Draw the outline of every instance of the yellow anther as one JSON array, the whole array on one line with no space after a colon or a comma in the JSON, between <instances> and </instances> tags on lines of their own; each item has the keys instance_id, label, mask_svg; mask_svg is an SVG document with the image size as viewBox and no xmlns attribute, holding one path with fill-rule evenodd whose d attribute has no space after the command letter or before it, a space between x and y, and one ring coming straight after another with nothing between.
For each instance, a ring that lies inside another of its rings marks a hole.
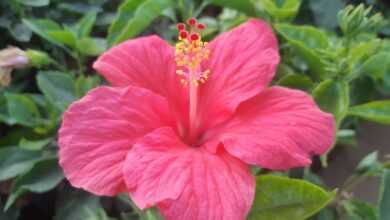
<instances>
[{"instance_id":1,"label":"yellow anther","mask_svg":"<svg viewBox=\"0 0 390 220\"><path fill-rule=\"evenodd\" d=\"M185 25L181 24L178 26L179 34L179 42L176 43L175 48L175 61L178 67L176 74L182 77L181 81L185 86L189 83L197 86L199 83L203 83L207 80L210 69L202 72L201 68L201 64L204 60L208 59L210 52L207 47L208 43L202 41L199 31L203 30L204 24L200 30L192 28L190 30L186 30Z\"/></svg>"}]
</instances>

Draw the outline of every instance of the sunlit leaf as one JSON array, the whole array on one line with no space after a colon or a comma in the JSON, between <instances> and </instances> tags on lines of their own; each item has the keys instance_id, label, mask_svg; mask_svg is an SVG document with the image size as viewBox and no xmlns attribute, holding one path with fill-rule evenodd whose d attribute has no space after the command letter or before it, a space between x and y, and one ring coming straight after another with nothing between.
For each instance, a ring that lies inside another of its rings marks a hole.
<instances>
[{"instance_id":1,"label":"sunlit leaf","mask_svg":"<svg viewBox=\"0 0 390 220\"><path fill-rule=\"evenodd\" d=\"M66 30L57 30L55 31L47 31L46 34L48 36L57 43L66 45L70 47L75 47L77 38L73 32Z\"/></svg>"},{"instance_id":2,"label":"sunlit leaf","mask_svg":"<svg viewBox=\"0 0 390 220\"><path fill-rule=\"evenodd\" d=\"M257 177L256 191L256 195L252 210L249 216L249 220L297 220L302 220L307 218L314 214L327 205L335 196L336 192L328 192L315 185L305 181L283 177L266 175Z\"/></svg>"},{"instance_id":3,"label":"sunlit leaf","mask_svg":"<svg viewBox=\"0 0 390 220\"><path fill-rule=\"evenodd\" d=\"M79 52L85 55L94 56L96 56L102 53L106 50L106 43L104 39L99 39L95 38L83 37L85 38L81 38L77 43L77 48Z\"/></svg>"},{"instance_id":4,"label":"sunlit leaf","mask_svg":"<svg viewBox=\"0 0 390 220\"><path fill-rule=\"evenodd\" d=\"M318 29L311 26L298 26L286 24L276 24L275 27L279 34L281 34L287 41L296 51L307 63L310 68L310 72L315 79L320 79L325 77L327 72L326 71L325 66L321 60L320 56L316 50L327 49L329 45L328 39L325 33Z\"/></svg>"},{"instance_id":5,"label":"sunlit leaf","mask_svg":"<svg viewBox=\"0 0 390 220\"><path fill-rule=\"evenodd\" d=\"M380 123L386 124L390 124L390 100L385 100L381 101L375 101L355 106L351 107L349 111L349 115L350 115L362 118L366 120L368 120Z\"/></svg>"},{"instance_id":6,"label":"sunlit leaf","mask_svg":"<svg viewBox=\"0 0 390 220\"><path fill-rule=\"evenodd\" d=\"M62 31L62 29L60 25L53 21L48 19L23 19L23 23L28 27L36 34L46 40L58 46L63 47L63 44L52 37L47 33L50 31Z\"/></svg>"},{"instance_id":7,"label":"sunlit leaf","mask_svg":"<svg viewBox=\"0 0 390 220\"><path fill-rule=\"evenodd\" d=\"M120 7L116 18L110 27L108 36L107 41L110 46L114 45L136 36L149 26L152 21L157 17L161 15L163 10L171 6L173 6L174 2L170 0L148 0L144 1L134 0L126 0Z\"/></svg>"},{"instance_id":8,"label":"sunlit leaf","mask_svg":"<svg viewBox=\"0 0 390 220\"><path fill-rule=\"evenodd\" d=\"M269 0L260 0L262 1L257 1L258 5L258 7L262 9L274 19L274 20L279 21L285 21L285 20L289 21L293 19L296 15L298 13L301 2L301 0L285 0L281 1Z\"/></svg>"},{"instance_id":9,"label":"sunlit leaf","mask_svg":"<svg viewBox=\"0 0 390 220\"><path fill-rule=\"evenodd\" d=\"M48 138L37 140L28 140L24 138L22 138L19 143L19 147L23 149L34 151L38 151L43 149L46 145L48 145L52 138Z\"/></svg>"},{"instance_id":10,"label":"sunlit leaf","mask_svg":"<svg viewBox=\"0 0 390 220\"><path fill-rule=\"evenodd\" d=\"M79 38L87 37L89 36L96 21L97 13L96 11L92 11L88 13L77 23L76 27L77 33Z\"/></svg>"}]
</instances>

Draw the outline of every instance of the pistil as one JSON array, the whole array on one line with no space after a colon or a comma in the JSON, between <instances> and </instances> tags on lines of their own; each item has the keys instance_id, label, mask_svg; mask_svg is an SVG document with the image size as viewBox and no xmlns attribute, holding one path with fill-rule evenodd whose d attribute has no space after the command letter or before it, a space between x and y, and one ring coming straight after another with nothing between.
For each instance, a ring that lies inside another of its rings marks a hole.
<instances>
[{"instance_id":1,"label":"pistil","mask_svg":"<svg viewBox=\"0 0 390 220\"><path fill-rule=\"evenodd\" d=\"M176 73L181 77L181 83L185 86L189 86L189 125L188 138L190 143L194 143L198 137L198 130L199 122L197 121L198 107L198 90L199 84L206 82L210 71L208 70L202 71L201 64L209 55L209 49L207 49L207 42L203 42L199 33L206 27L203 23L198 23L196 19L192 18L187 21L188 24L180 23L177 26L179 33L178 37L180 41L176 44L175 59L177 65L177 69ZM189 25L189 30L187 30L187 25Z\"/></svg>"},{"instance_id":2,"label":"pistil","mask_svg":"<svg viewBox=\"0 0 390 220\"><path fill-rule=\"evenodd\" d=\"M196 75L194 73L190 73L190 80L194 83L189 83L189 122L190 120L189 127L189 138L190 142L194 142L197 137L197 120L196 122L197 114L198 94L198 87L194 82L196 79L194 75Z\"/></svg>"}]
</instances>

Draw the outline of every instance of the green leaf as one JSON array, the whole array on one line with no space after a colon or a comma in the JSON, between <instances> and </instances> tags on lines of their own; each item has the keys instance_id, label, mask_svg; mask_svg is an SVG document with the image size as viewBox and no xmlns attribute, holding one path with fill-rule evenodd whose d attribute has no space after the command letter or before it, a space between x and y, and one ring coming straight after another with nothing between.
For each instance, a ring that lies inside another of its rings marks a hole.
<instances>
[{"instance_id":1,"label":"green leaf","mask_svg":"<svg viewBox=\"0 0 390 220\"><path fill-rule=\"evenodd\" d=\"M157 209L151 208L149 209L147 209L141 216L141 220L164 220L164 219L159 213Z\"/></svg>"},{"instance_id":2,"label":"green leaf","mask_svg":"<svg viewBox=\"0 0 390 220\"><path fill-rule=\"evenodd\" d=\"M319 175L318 175L310 170L310 168L305 168L304 173L304 180L308 181L312 183L321 187L326 186L326 185Z\"/></svg>"},{"instance_id":3,"label":"green leaf","mask_svg":"<svg viewBox=\"0 0 390 220\"><path fill-rule=\"evenodd\" d=\"M24 137L31 138L36 137L35 128L28 127L22 126L13 126L7 128L7 132L3 134L2 138L0 138L0 147L14 146L16 147L19 143L20 139L21 139Z\"/></svg>"},{"instance_id":4,"label":"green leaf","mask_svg":"<svg viewBox=\"0 0 390 220\"><path fill-rule=\"evenodd\" d=\"M337 211L333 208L327 207L323 209L314 217L310 218L310 220L340 220L340 219L337 214Z\"/></svg>"},{"instance_id":5,"label":"green leaf","mask_svg":"<svg viewBox=\"0 0 390 220\"><path fill-rule=\"evenodd\" d=\"M379 52L368 59L362 64L361 71L375 79L383 79L385 75L386 71L390 71L389 67L390 61L390 52Z\"/></svg>"},{"instance_id":6,"label":"green leaf","mask_svg":"<svg viewBox=\"0 0 390 220\"><path fill-rule=\"evenodd\" d=\"M7 124L12 125L16 123L13 118L9 115L7 104L7 102L5 96L2 94L0 94L0 122L3 122Z\"/></svg>"},{"instance_id":7,"label":"green leaf","mask_svg":"<svg viewBox=\"0 0 390 220\"><path fill-rule=\"evenodd\" d=\"M40 7L49 5L50 1L48 0L16 0L17 2L27 6L36 7Z\"/></svg>"},{"instance_id":8,"label":"green leaf","mask_svg":"<svg viewBox=\"0 0 390 220\"><path fill-rule=\"evenodd\" d=\"M349 97L351 98L350 103L352 106L369 102L376 99L378 95L375 87L375 83L373 79L369 77L365 76L357 78L356 79L350 82L350 94L354 94L353 95Z\"/></svg>"},{"instance_id":9,"label":"green leaf","mask_svg":"<svg viewBox=\"0 0 390 220\"><path fill-rule=\"evenodd\" d=\"M9 208L16 200L18 198L22 195L27 192L31 192L40 193L46 192L52 189L60 182L61 182L64 177L61 169L58 165L57 159L50 159L46 160L43 160L35 164L33 168L23 175L18 177L13 183L10 196L9 196L5 206L5 210Z\"/></svg>"},{"instance_id":10,"label":"green leaf","mask_svg":"<svg viewBox=\"0 0 390 220\"><path fill-rule=\"evenodd\" d=\"M358 220L376 220L378 219L377 212L376 208L372 205L367 203L355 200L346 200L348 201L344 201L343 205L346 211L349 218L349 219Z\"/></svg>"},{"instance_id":11,"label":"green leaf","mask_svg":"<svg viewBox=\"0 0 390 220\"><path fill-rule=\"evenodd\" d=\"M20 94L16 94L6 93L5 96L7 103L7 107L9 116L11 117L14 122L22 125L29 126L33 126L37 125L38 121L39 121L40 115L38 108L34 102L29 96Z\"/></svg>"},{"instance_id":12,"label":"green leaf","mask_svg":"<svg viewBox=\"0 0 390 220\"><path fill-rule=\"evenodd\" d=\"M359 105L354 106L349 109L349 115L350 115L362 118L368 120L380 123L386 124L390 124L390 100L384 100L382 101L375 101Z\"/></svg>"},{"instance_id":13,"label":"green leaf","mask_svg":"<svg viewBox=\"0 0 390 220\"><path fill-rule=\"evenodd\" d=\"M379 39L375 38L375 39L368 41L359 42L353 45L354 46L350 48L350 56L349 60L353 63L357 63L361 64L361 60L364 60L371 57L376 54L381 47L382 43L383 42Z\"/></svg>"},{"instance_id":14,"label":"green leaf","mask_svg":"<svg viewBox=\"0 0 390 220\"><path fill-rule=\"evenodd\" d=\"M106 213L104 209L102 208L95 209L91 209L87 208L87 212L90 213L88 217L84 220L116 220L113 218L109 218Z\"/></svg>"},{"instance_id":15,"label":"green leaf","mask_svg":"<svg viewBox=\"0 0 390 220\"><path fill-rule=\"evenodd\" d=\"M355 130L351 129L340 129L338 130L337 131L337 144L348 145L357 146L356 135L356 134Z\"/></svg>"},{"instance_id":16,"label":"green leaf","mask_svg":"<svg viewBox=\"0 0 390 220\"><path fill-rule=\"evenodd\" d=\"M386 220L390 219L390 208L389 210L390 204L390 169L386 169L384 173L383 173L381 186L380 189L380 196L378 208L379 208L379 220Z\"/></svg>"},{"instance_id":17,"label":"green leaf","mask_svg":"<svg viewBox=\"0 0 390 220\"><path fill-rule=\"evenodd\" d=\"M286 24L276 24L275 27L279 34L281 34L287 41L296 51L307 63L310 68L310 72L314 79L321 79L325 77L327 72L326 71L325 66L318 54L317 50L323 49L327 49L329 45L328 39L325 33L318 29L311 26L298 26Z\"/></svg>"},{"instance_id":18,"label":"green leaf","mask_svg":"<svg viewBox=\"0 0 390 220\"><path fill-rule=\"evenodd\" d=\"M77 33L79 38L88 37L91 33L93 27L96 21L97 13L96 11L92 11L88 13L77 23L76 28Z\"/></svg>"},{"instance_id":19,"label":"green leaf","mask_svg":"<svg viewBox=\"0 0 390 220\"><path fill-rule=\"evenodd\" d=\"M94 88L98 86L100 82L100 78L96 76L88 76L80 75L76 80L75 85L76 93L77 97L81 97L83 96L89 91Z\"/></svg>"},{"instance_id":20,"label":"green leaf","mask_svg":"<svg viewBox=\"0 0 390 220\"><path fill-rule=\"evenodd\" d=\"M41 152L33 152L15 147L7 147L5 148L0 148L0 181L6 180L14 177L29 170L41 157Z\"/></svg>"},{"instance_id":21,"label":"green leaf","mask_svg":"<svg viewBox=\"0 0 390 220\"><path fill-rule=\"evenodd\" d=\"M126 0L119 8L116 18L110 27L108 37L107 39L108 45L112 46L122 42L128 39L136 36L149 26L152 21L157 17L162 14L164 10L174 5L173 1L169 0L147 0L143 1L135 0Z\"/></svg>"},{"instance_id":22,"label":"green leaf","mask_svg":"<svg viewBox=\"0 0 390 220\"><path fill-rule=\"evenodd\" d=\"M54 220L85 220L91 217L91 213L93 217L93 213L89 210L97 210L102 208L99 202L99 198L88 193L80 191L76 191L71 193L67 193L64 198L60 200L62 202L56 210L57 210Z\"/></svg>"},{"instance_id":23,"label":"green leaf","mask_svg":"<svg viewBox=\"0 0 390 220\"><path fill-rule=\"evenodd\" d=\"M106 50L106 43L104 39L100 39L94 38L84 37L86 38L81 38L77 43L77 48L79 51L81 53L85 55L94 56L96 56L102 53Z\"/></svg>"},{"instance_id":24,"label":"green leaf","mask_svg":"<svg viewBox=\"0 0 390 220\"><path fill-rule=\"evenodd\" d=\"M331 29L332 28L336 28L338 24L337 21L337 13L344 7L345 3L341 0L309 0L309 4L312 10L314 17L315 22L317 25Z\"/></svg>"},{"instance_id":25,"label":"green leaf","mask_svg":"<svg viewBox=\"0 0 390 220\"><path fill-rule=\"evenodd\" d=\"M258 1L259 6L258 7L265 11L268 14L275 20L278 21L290 21L295 17L299 10L301 2L301 0L285 0L281 1L269 0L261 0L263 1Z\"/></svg>"},{"instance_id":26,"label":"green leaf","mask_svg":"<svg viewBox=\"0 0 390 220\"><path fill-rule=\"evenodd\" d=\"M205 16L198 19L198 22L201 23L205 24L207 28L202 31L202 38L206 40L208 40L214 36L219 30L219 23L216 18L211 17L207 16Z\"/></svg>"},{"instance_id":27,"label":"green leaf","mask_svg":"<svg viewBox=\"0 0 390 220\"><path fill-rule=\"evenodd\" d=\"M23 23L28 27L36 34L42 38L58 46L63 47L65 46L47 33L50 31L62 31L62 29L58 24L51 20L47 19L23 19Z\"/></svg>"},{"instance_id":28,"label":"green leaf","mask_svg":"<svg viewBox=\"0 0 390 220\"><path fill-rule=\"evenodd\" d=\"M340 80L329 80L322 81L313 91L313 96L320 108L325 111L333 114L335 118L338 125L339 125L348 112L349 104L349 88L348 83Z\"/></svg>"},{"instance_id":29,"label":"green leaf","mask_svg":"<svg viewBox=\"0 0 390 220\"><path fill-rule=\"evenodd\" d=\"M103 0L93 0L91 1L80 1L76 2L72 1L60 1L58 5L58 9L65 12L75 14L80 14L82 15L86 13L86 12L97 11L102 11L102 4L103 4L107 3ZM115 5L117 4L112 4Z\"/></svg>"},{"instance_id":30,"label":"green leaf","mask_svg":"<svg viewBox=\"0 0 390 220\"><path fill-rule=\"evenodd\" d=\"M145 210L144 211L139 209L135 204L129 197L127 194L119 194L117 198L131 207L134 212L139 216L141 220L164 220L156 209L152 208Z\"/></svg>"},{"instance_id":31,"label":"green leaf","mask_svg":"<svg viewBox=\"0 0 390 220\"><path fill-rule=\"evenodd\" d=\"M51 140L52 142L52 138L48 138L39 140L28 140L24 138L22 138L19 143L19 147L23 149L33 151L37 151L41 150L46 146L48 145Z\"/></svg>"},{"instance_id":32,"label":"green leaf","mask_svg":"<svg viewBox=\"0 0 390 220\"><path fill-rule=\"evenodd\" d=\"M220 32L226 32L239 25L243 23L248 20L248 17L237 11L232 9L227 8L223 8L222 12L221 13L218 17L219 23L218 27L219 25Z\"/></svg>"},{"instance_id":33,"label":"green leaf","mask_svg":"<svg viewBox=\"0 0 390 220\"><path fill-rule=\"evenodd\" d=\"M38 86L47 99L55 106L62 111L66 109L68 105L76 99L75 87L74 86L75 81L73 77L69 73L65 73L54 71L41 71L38 73L37 80Z\"/></svg>"},{"instance_id":34,"label":"green leaf","mask_svg":"<svg viewBox=\"0 0 390 220\"><path fill-rule=\"evenodd\" d=\"M295 89L299 89L307 91L311 89L314 85L314 83L308 76L300 74L287 74L287 75L283 77L279 80L277 84L283 86Z\"/></svg>"},{"instance_id":35,"label":"green leaf","mask_svg":"<svg viewBox=\"0 0 390 220\"><path fill-rule=\"evenodd\" d=\"M376 151L374 151L363 158L358 165L356 169L357 174L360 175L370 175L370 176L374 175L381 174L382 170L382 165L378 159L378 152Z\"/></svg>"},{"instance_id":36,"label":"green leaf","mask_svg":"<svg viewBox=\"0 0 390 220\"><path fill-rule=\"evenodd\" d=\"M337 191L328 192L317 186L308 182L301 180L269 175L258 176L256 182L256 197L250 214L248 220L296 220L302 220L311 216L326 206L334 197Z\"/></svg>"},{"instance_id":37,"label":"green leaf","mask_svg":"<svg viewBox=\"0 0 390 220\"><path fill-rule=\"evenodd\" d=\"M11 24L8 29L11 34L13 38L21 42L28 42L30 41L32 36L32 32L25 24L21 23L13 23L15 24Z\"/></svg>"},{"instance_id":38,"label":"green leaf","mask_svg":"<svg viewBox=\"0 0 390 220\"><path fill-rule=\"evenodd\" d=\"M73 48L74 47L75 47L77 39L74 33L70 31L66 30L57 30L55 31L47 31L46 33L52 40L61 45L63 44Z\"/></svg>"},{"instance_id":39,"label":"green leaf","mask_svg":"<svg viewBox=\"0 0 390 220\"><path fill-rule=\"evenodd\" d=\"M142 4L142 1L132 0L127 0L122 3L118 9L117 14L115 19L109 28L108 33L107 41L110 46L112 46L115 42L116 38L118 38L121 34L128 23L135 15L135 12L138 7Z\"/></svg>"},{"instance_id":40,"label":"green leaf","mask_svg":"<svg viewBox=\"0 0 390 220\"><path fill-rule=\"evenodd\" d=\"M210 0L210 2L216 5L233 9L240 11L246 14L251 16L255 16L256 14L255 7L251 0L239 0L241 1L233 0Z\"/></svg>"},{"instance_id":41,"label":"green leaf","mask_svg":"<svg viewBox=\"0 0 390 220\"><path fill-rule=\"evenodd\" d=\"M327 35L322 30L309 26L301 25L301 26L286 24L276 24L276 28L279 33L289 41L293 42L297 42L303 46L309 49L315 49L317 48L324 49L328 48L329 44Z\"/></svg>"}]
</instances>

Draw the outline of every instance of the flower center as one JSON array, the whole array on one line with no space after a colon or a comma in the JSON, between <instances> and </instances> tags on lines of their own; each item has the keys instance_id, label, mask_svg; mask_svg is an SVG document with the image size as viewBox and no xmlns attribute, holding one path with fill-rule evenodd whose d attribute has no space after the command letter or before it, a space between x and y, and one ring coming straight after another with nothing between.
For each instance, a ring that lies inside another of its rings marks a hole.
<instances>
[{"instance_id":1,"label":"flower center","mask_svg":"<svg viewBox=\"0 0 390 220\"><path fill-rule=\"evenodd\" d=\"M182 84L189 87L189 125L188 140L190 144L195 143L198 136L199 121L197 120L198 98L198 87L200 83L205 83L209 76L210 70L201 70L201 62L208 59L210 51L207 47L207 42L202 41L200 33L205 29L205 25L197 22L196 18L192 18L187 21L187 25L183 23L176 24L179 32L178 37L178 42L175 47L175 59L177 66L176 72L179 77Z\"/></svg>"}]
</instances>

